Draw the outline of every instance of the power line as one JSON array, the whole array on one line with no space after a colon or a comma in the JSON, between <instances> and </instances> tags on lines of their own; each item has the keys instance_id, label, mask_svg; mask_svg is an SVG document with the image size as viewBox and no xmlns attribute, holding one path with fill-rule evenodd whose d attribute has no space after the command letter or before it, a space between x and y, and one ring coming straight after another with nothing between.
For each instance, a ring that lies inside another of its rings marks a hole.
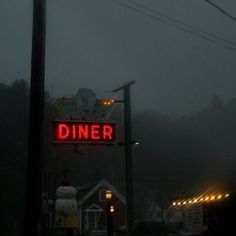
<instances>
[{"instance_id":1,"label":"power line","mask_svg":"<svg viewBox=\"0 0 236 236\"><path fill-rule=\"evenodd\" d=\"M146 10L154 13L175 23L176 23L189 28L193 30L198 31L203 34L205 34L220 41L227 42L225 43L231 44L235 46L236 46L236 43L225 39L216 35L200 29L177 19L173 17L171 17L162 13L158 11L148 7L142 4L135 2L137 1L129 0L125 0L137 6Z\"/></svg>"},{"instance_id":2,"label":"power line","mask_svg":"<svg viewBox=\"0 0 236 236\"><path fill-rule=\"evenodd\" d=\"M165 20L153 15L148 14L145 12L124 3L122 3L118 0L112 0L119 4L138 12L149 17L154 18L159 21L172 27L176 28L180 30L188 33L206 40L231 50L236 50L236 48L225 44L221 42L217 42L220 41L222 41L232 45L236 45L236 43L229 41L218 36L207 32L187 24L174 18L163 14L157 11L147 7L148 6L143 5L131 0L126 0L129 2L133 4L134 5L138 6L138 7L148 11L159 15L160 16L186 27L186 26L190 28L191 30L182 27L175 24L173 24ZM201 32L200 33L192 31L190 31L193 30ZM206 36L205 35L211 36L210 37L210 38Z\"/></svg>"},{"instance_id":3,"label":"power line","mask_svg":"<svg viewBox=\"0 0 236 236\"><path fill-rule=\"evenodd\" d=\"M199 38L201 38L212 43L222 47L233 51L236 51L236 48L233 47L217 41L204 35L205 34L200 34L190 30L177 25L171 23L166 20L163 19L158 17L158 16L150 14L144 11L127 4L119 1L120 0L111 0L115 3L124 7L132 10L146 16L158 21L162 23L170 26L171 27L175 28L179 30L190 34L195 36Z\"/></svg>"},{"instance_id":4,"label":"power line","mask_svg":"<svg viewBox=\"0 0 236 236\"><path fill-rule=\"evenodd\" d=\"M236 21L236 17L233 16L223 9L214 3L209 0L205 0L206 2L212 6L225 15L231 19L235 21Z\"/></svg>"}]
</instances>

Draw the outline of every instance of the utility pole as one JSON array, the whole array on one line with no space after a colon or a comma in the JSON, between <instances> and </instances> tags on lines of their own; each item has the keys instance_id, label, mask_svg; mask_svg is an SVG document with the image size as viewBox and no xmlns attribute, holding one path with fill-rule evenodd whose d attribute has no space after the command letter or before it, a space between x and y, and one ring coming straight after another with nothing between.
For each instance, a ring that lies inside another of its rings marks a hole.
<instances>
[{"instance_id":1,"label":"utility pole","mask_svg":"<svg viewBox=\"0 0 236 236\"><path fill-rule=\"evenodd\" d=\"M123 90L124 102L124 115L125 147L125 168L126 190L126 214L127 234L128 236L132 235L133 225L133 182L132 177L133 173L132 168L132 145L133 147L132 132L131 111L130 87L132 85L136 82L132 81L114 90L113 92L116 92L120 90Z\"/></svg>"},{"instance_id":2,"label":"utility pole","mask_svg":"<svg viewBox=\"0 0 236 236\"><path fill-rule=\"evenodd\" d=\"M27 175L26 195L25 210L23 235L35 236L38 235L38 226L41 209L41 181L42 175L41 171L43 148L43 132L44 110L44 85L45 63L45 44L46 22L46 0L33 0L33 28L32 43L31 66L30 102L29 121L28 146Z\"/></svg>"},{"instance_id":3,"label":"utility pole","mask_svg":"<svg viewBox=\"0 0 236 236\"><path fill-rule=\"evenodd\" d=\"M111 190L107 190L105 195L107 202L107 213L106 211L107 217L107 236L111 236L113 235L112 228L112 220L111 207L111 203L112 195L113 195Z\"/></svg>"},{"instance_id":4,"label":"utility pole","mask_svg":"<svg viewBox=\"0 0 236 236\"><path fill-rule=\"evenodd\" d=\"M112 216L110 210L111 206L110 201L109 199L107 202L107 236L112 236L112 223L111 218Z\"/></svg>"}]
</instances>

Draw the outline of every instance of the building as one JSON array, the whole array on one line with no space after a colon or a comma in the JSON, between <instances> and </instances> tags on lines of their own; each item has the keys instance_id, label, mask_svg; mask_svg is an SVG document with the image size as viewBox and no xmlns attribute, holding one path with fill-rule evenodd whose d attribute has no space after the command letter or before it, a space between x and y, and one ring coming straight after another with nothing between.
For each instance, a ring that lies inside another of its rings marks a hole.
<instances>
[{"instance_id":1,"label":"building","mask_svg":"<svg viewBox=\"0 0 236 236\"><path fill-rule=\"evenodd\" d=\"M111 184L105 179L103 179L98 183L94 184L90 184L78 187L77 188L77 195L79 216L80 234L84 235L87 234L91 234L95 235L102 234L106 234L107 228L107 211L108 201L105 196L106 191L109 190L112 192L112 198L110 201L110 205L114 207L114 211L112 215L113 231L121 230L126 228L125 224L126 220L125 215L125 209L126 201L123 195Z\"/></svg>"}]
</instances>

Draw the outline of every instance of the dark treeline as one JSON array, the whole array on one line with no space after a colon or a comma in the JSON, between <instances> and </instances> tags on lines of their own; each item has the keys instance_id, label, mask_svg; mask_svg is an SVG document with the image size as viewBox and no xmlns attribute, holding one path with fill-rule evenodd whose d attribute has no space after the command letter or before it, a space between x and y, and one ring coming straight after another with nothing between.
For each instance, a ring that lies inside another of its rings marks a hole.
<instances>
[{"instance_id":1,"label":"dark treeline","mask_svg":"<svg viewBox=\"0 0 236 236\"><path fill-rule=\"evenodd\" d=\"M137 149L135 156L135 175L137 186L142 186L147 188L156 198L161 205L169 204L168 200L172 199L179 196L198 194L205 191L211 187L224 190L232 188L236 166L236 148L235 144L236 136L236 100L234 97L225 103L218 97L214 95L208 107L194 114L186 115L180 118L167 117L160 115L155 115L151 112L135 115L134 120L135 136L140 138L141 145ZM155 189L156 193L152 190Z\"/></svg>"},{"instance_id":2,"label":"dark treeline","mask_svg":"<svg viewBox=\"0 0 236 236\"><path fill-rule=\"evenodd\" d=\"M17 80L9 86L1 83L0 86L0 134L1 132L0 141L0 153L1 151L0 160L0 200L1 204L0 225L0 235L16 235L19 226L22 225L24 195L25 193L26 166L27 148L28 113L28 84L23 80Z\"/></svg>"},{"instance_id":3,"label":"dark treeline","mask_svg":"<svg viewBox=\"0 0 236 236\"><path fill-rule=\"evenodd\" d=\"M142 207L143 202L151 198L163 207L167 206L171 198L185 194L191 194L212 185L218 185L229 188L234 179L236 154L236 99L232 98L225 103L220 97L215 96L206 108L194 114L186 115L180 118L165 116L151 112L141 112L133 116L133 133L134 139L139 141L140 145L134 148L134 185L137 215ZM26 172L28 125L28 107L29 89L27 83L23 80L17 80L10 85L0 84L0 147L1 152L0 165L0 189L1 209L0 220L1 224L0 235L17 235L18 230L22 223L23 216ZM124 155L122 147L102 147L88 146L84 147L70 146L56 146L52 144L50 134L50 122L53 116L52 111L52 101L46 96L45 146L43 168L43 189L49 192L50 198L54 198L55 189L60 183L64 169L69 169L69 174L72 184L76 186L99 180L105 177L120 189L124 190ZM118 107L114 119L118 121L120 133L119 138L122 142L122 109Z\"/></svg>"}]
</instances>

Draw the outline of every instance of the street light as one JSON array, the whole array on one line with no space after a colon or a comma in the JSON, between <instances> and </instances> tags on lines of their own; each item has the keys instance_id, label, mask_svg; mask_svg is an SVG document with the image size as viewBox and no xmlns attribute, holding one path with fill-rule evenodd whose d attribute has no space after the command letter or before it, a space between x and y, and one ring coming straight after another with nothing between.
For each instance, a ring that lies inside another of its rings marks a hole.
<instances>
[{"instance_id":1,"label":"street light","mask_svg":"<svg viewBox=\"0 0 236 236\"><path fill-rule=\"evenodd\" d=\"M102 99L101 101L102 105L107 106L112 106L115 102L115 100L113 99Z\"/></svg>"},{"instance_id":2,"label":"street light","mask_svg":"<svg viewBox=\"0 0 236 236\"><path fill-rule=\"evenodd\" d=\"M107 201L107 236L112 236L112 212L115 212L114 211L114 207L110 205L112 204L110 202L112 198L112 191L108 190L107 190L105 194L105 197ZM112 211L112 207L113 207L113 211Z\"/></svg>"}]
</instances>

